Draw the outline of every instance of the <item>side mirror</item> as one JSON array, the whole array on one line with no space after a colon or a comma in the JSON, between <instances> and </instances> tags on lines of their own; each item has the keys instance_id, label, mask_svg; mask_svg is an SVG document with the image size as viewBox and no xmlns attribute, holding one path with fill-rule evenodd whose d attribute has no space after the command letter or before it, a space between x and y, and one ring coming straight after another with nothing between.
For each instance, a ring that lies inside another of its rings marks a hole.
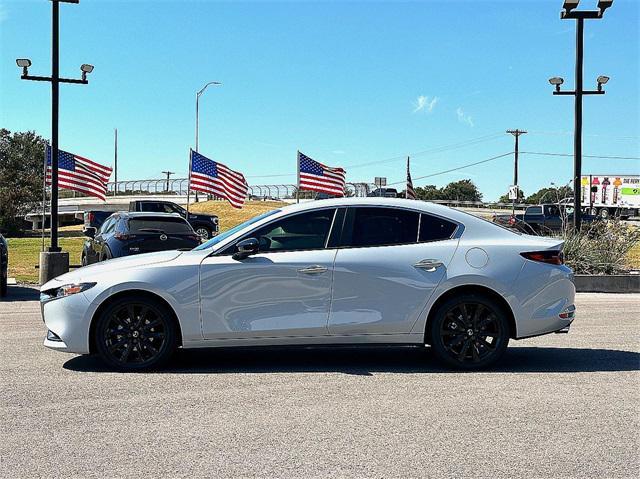
<instances>
[{"instance_id":1,"label":"side mirror","mask_svg":"<svg viewBox=\"0 0 640 479\"><path fill-rule=\"evenodd\" d=\"M247 238L237 243L236 248L237 246L238 251L231 256L235 260L240 260L246 258L251 255L258 253L259 249L259 241L255 238Z\"/></svg>"},{"instance_id":2,"label":"side mirror","mask_svg":"<svg viewBox=\"0 0 640 479\"><path fill-rule=\"evenodd\" d=\"M97 231L95 227L87 227L83 232L84 235L90 238L95 238L96 232Z\"/></svg>"}]
</instances>

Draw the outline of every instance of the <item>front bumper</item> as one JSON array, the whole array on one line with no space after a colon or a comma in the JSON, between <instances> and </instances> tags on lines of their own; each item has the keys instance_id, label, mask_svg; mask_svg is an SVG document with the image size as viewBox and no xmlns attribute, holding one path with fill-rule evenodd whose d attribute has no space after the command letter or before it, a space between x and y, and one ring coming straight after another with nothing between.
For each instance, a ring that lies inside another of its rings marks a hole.
<instances>
[{"instance_id":1,"label":"front bumper","mask_svg":"<svg viewBox=\"0 0 640 479\"><path fill-rule=\"evenodd\" d=\"M48 331L43 344L47 347L58 351L82 354L89 354L89 336L90 318L85 317L90 305L84 293L79 293L65 297L41 301L41 308L43 319Z\"/></svg>"}]
</instances>

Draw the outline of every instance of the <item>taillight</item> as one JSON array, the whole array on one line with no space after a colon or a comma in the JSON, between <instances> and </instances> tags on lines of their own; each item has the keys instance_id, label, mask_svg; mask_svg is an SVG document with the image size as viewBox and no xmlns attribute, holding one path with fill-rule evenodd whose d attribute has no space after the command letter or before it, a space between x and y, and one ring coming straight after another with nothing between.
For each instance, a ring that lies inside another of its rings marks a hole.
<instances>
[{"instance_id":1,"label":"taillight","mask_svg":"<svg viewBox=\"0 0 640 479\"><path fill-rule=\"evenodd\" d=\"M89 221L89 223L93 223L95 218L95 217L94 213L89 213L88 217Z\"/></svg>"},{"instance_id":2,"label":"taillight","mask_svg":"<svg viewBox=\"0 0 640 479\"><path fill-rule=\"evenodd\" d=\"M136 236L134 235L130 235L125 233L117 232L114 234L114 238L122 241L130 239Z\"/></svg>"},{"instance_id":3,"label":"taillight","mask_svg":"<svg viewBox=\"0 0 640 479\"><path fill-rule=\"evenodd\" d=\"M525 252L520 254L525 258L533 261L546 263L549 264L560 265L564 264L564 259L562 251L551 251L545 250L547 251Z\"/></svg>"}]
</instances>

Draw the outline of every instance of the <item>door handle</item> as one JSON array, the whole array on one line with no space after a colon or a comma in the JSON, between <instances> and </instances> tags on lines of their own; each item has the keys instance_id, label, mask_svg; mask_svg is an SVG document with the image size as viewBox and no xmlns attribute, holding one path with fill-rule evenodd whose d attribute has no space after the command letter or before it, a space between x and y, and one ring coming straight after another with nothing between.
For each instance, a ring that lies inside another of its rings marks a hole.
<instances>
[{"instance_id":1,"label":"door handle","mask_svg":"<svg viewBox=\"0 0 640 479\"><path fill-rule=\"evenodd\" d=\"M308 274L320 274L326 272L328 269L325 267L318 265L313 265L305 268L299 269L298 270L299 273Z\"/></svg>"},{"instance_id":2,"label":"door handle","mask_svg":"<svg viewBox=\"0 0 640 479\"><path fill-rule=\"evenodd\" d=\"M436 271L437 268L444 265L441 261L434 259L424 259L412 265L416 268L421 269L430 272Z\"/></svg>"}]
</instances>

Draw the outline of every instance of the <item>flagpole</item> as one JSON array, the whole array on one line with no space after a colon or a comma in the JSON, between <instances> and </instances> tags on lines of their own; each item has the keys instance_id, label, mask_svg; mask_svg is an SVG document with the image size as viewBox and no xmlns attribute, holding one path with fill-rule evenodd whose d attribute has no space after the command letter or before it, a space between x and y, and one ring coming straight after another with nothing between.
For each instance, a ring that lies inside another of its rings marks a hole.
<instances>
[{"instance_id":1,"label":"flagpole","mask_svg":"<svg viewBox=\"0 0 640 479\"><path fill-rule=\"evenodd\" d=\"M114 143L114 170L115 174L114 179L114 196L117 196L117 187L118 189L117 180L118 176L117 173L118 169L117 171L118 164L117 166L118 156L118 131L116 127L114 131L115 132Z\"/></svg>"},{"instance_id":2,"label":"flagpole","mask_svg":"<svg viewBox=\"0 0 640 479\"><path fill-rule=\"evenodd\" d=\"M410 157L408 155L407 160L407 177L405 189L405 199L408 199L408 185L409 171L410 166L409 168Z\"/></svg>"},{"instance_id":3,"label":"flagpole","mask_svg":"<svg viewBox=\"0 0 640 479\"><path fill-rule=\"evenodd\" d=\"M296 158L297 170L297 178L296 199L296 203L299 203L300 180L300 163L299 159L300 157L300 153L298 149Z\"/></svg>"},{"instance_id":4,"label":"flagpole","mask_svg":"<svg viewBox=\"0 0 640 479\"><path fill-rule=\"evenodd\" d=\"M192 155L193 151L194 150L190 149L189 160L188 182L187 189L187 200L186 211L187 221L189 218L189 213L190 193L190 182L191 178L192 162Z\"/></svg>"}]
</instances>

